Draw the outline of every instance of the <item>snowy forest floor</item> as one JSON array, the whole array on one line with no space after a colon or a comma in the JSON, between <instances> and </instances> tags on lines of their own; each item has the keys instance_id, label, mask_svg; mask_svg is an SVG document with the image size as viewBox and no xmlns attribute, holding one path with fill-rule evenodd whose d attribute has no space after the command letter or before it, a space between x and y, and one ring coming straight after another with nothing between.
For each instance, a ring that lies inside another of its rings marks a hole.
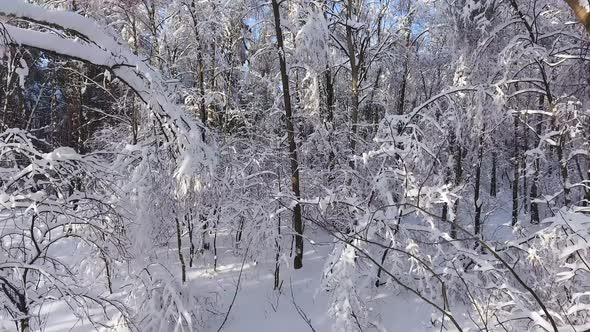
<instances>
[{"instance_id":1,"label":"snowy forest floor","mask_svg":"<svg viewBox=\"0 0 590 332\"><path fill-rule=\"evenodd\" d=\"M283 265L281 269L282 286L280 291L273 290L274 259L264 262L245 261L242 270L243 257L233 256L232 249L226 248L226 254L221 247L220 260L216 273L211 266L212 257L202 256L194 268L187 270L187 280L194 293L212 295L216 300L216 308L219 312L213 314L215 318L207 323L204 331L217 331L223 320L235 294L241 269L242 274L238 293L222 331L229 332L243 332L254 331L265 332L278 331L291 332L312 331L309 325L300 315L296 307L300 308L302 314L308 318L315 331L331 331L334 322L328 311L331 292L323 290L321 277L328 256L334 243L330 236L319 230L309 236L314 240L306 242L303 268L299 270ZM433 328L430 320L433 310L408 294L402 293L392 296L390 289L381 293L377 288L374 295L370 301L374 316L388 331L427 331ZM66 314L67 309L64 305L52 304L45 307L43 311L46 318L44 332L68 331L79 332L96 330L87 322L80 321L70 314ZM3 324L6 332L15 327L11 324ZM171 250L169 259L177 259L176 252Z\"/></svg>"},{"instance_id":2,"label":"snowy forest floor","mask_svg":"<svg viewBox=\"0 0 590 332\"><path fill-rule=\"evenodd\" d=\"M220 245L231 241L220 236L218 249L219 257L217 270L213 271L213 254L209 251L197 258L194 267L187 269L187 285L193 294L210 297L214 304L203 327L205 331L217 332L231 305L230 312L222 328L223 332L270 332L333 331L334 320L329 313L331 292L326 292L322 284L322 274L325 269L327 259L336 242L332 237L320 229L308 228L304 254L304 267L295 271L283 261L280 270L282 285L280 291L273 290L275 258L257 262L248 260L244 261L242 256L236 255L231 245ZM374 330L414 332L423 331L440 331L440 325L431 323L441 318L439 313L412 294L389 287L375 288L370 298L365 299L369 306L370 316L376 324ZM485 217L484 236L489 239L510 239L513 231L510 222L510 204L506 194L506 199L500 198L490 201L490 214ZM43 307L45 320L43 332L69 331L74 332L93 331L97 328L70 315L64 304L56 303ZM170 262L178 259L176 250L163 249L162 253ZM14 324L5 321L0 323L0 331L12 331ZM469 318L458 315L458 319L468 324ZM523 225L531 227L525 220L526 215L522 215ZM232 306L238 280L240 280L238 291ZM462 213L462 218L469 220L469 213ZM461 308L453 308L456 315ZM287 254L286 260L291 261Z\"/></svg>"},{"instance_id":3,"label":"snowy forest floor","mask_svg":"<svg viewBox=\"0 0 590 332\"><path fill-rule=\"evenodd\" d=\"M327 257L332 247L331 239L328 235L315 233L315 245L307 242L304 257L304 269L283 268L282 275L283 283L280 294L273 290L273 277L274 261L244 272L242 285L224 331L229 332L260 331L282 331L289 332L312 331L310 327L298 313L297 306L316 331L331 331L334 323L328 312L330 292L323 291L321 277ZM388 294L376 292L373 299L369 301L383 325L390 331L423 331L428 330L431 309L406 294L399 294L395 298ZM239 272L240 263L234 263L233 267L208 280L211 288L216 287L222 291L223 301L226 309L232 299ZM216 326L210 331L217 331Z\"/></svg>"}]
</instances>

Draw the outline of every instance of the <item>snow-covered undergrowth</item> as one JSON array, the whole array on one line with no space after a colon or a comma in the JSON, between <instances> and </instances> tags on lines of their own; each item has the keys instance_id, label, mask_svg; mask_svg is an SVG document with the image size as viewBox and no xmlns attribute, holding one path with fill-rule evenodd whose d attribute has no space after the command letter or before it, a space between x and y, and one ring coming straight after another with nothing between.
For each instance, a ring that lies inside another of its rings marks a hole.
<instances>
[{"instance_id":1,"label":"snow-covered undergrowth","mask_svg":"<svg viewBox=\"0 0 590 332\"><path fill-rule=\"evenodd\" d=\"M416 255L415 260L391 251L391 261L400 260L389 272L414 289L410 292L383 273L379 288L374 285L377 269L368 265L360 276L353 268L346 272L337 265L354 264L355 256L343 257L334 265L332 252L352 255L342 248L341 242L321 229L310 230L304 258L307 266L301 270L291 270L287 253L283 254L280 287L273 289L275 265L274 259L259 260L246 252L245 242L236 249L234 237L221 233L217 240L218 261L211 251L203 251L186 272L186 284L179 283L179 266L153 266L144 272L131 276L120 273L112 276L112 288L121 290L111 295L101 295L129 309L139 305L142 318L134 323L139 330L190 330L189 323L198 331L217 331L221 325L224 331L297 331L356 330L363 319L363 331L438 331L444 318L441 312L416 296L415 290L423 296L442 302L440 289L433 288L443 279L448 290L448 313L452 314L464 331L495 330L498 326L551 330L530 295L513 280L515 276L490 255L478 255L477 263L470 263L468 258L476 255L466 249L461 252L466 256L449 261L435 278L427 268L437 269L434 265L420 266L424 256L418 244L401 249ZM504 257L521 254L523 262L515 271L537 294L546 306L564 307L572 324L585 306L585 286L575 281L575 276L580 267L571 256L577 250L584 250L589 245L583 239L588 231L588 220L576 214L561 212L559 216L546 220L547 224L519 230L519 234L505 232L505 239L497 241L497 251ZM90 304L84 314L76 315L67 299L46 300L31 308L43 331L131 330L116 308ZM104 268L92 268L93 260L88 259L89 252L66 243L54 249L64 264L81 266L86 272L79 280L80 286L105 290L106 282ZM511 228L506 221L510 213L499 211L488 219L484 226L484 233L497 234L498 229ZM160 261L177 262L176 251L163 248L154 253ZM358 318L350 317L353 308L360 308ZM447 320L444 327L452 331L458 330ZM9 332L13 327L5 321L2 326ZM183 323L179 324L178 313L184 314ZM554 280L551 285L544 285L542 280ZM582 331L585 327L578 325L571 327ZM478 268L463 267L467 263ZM511 246L513 254L505 253ZM96 269L97 275L87 274ZM190 245L183 248L188 254ZM528 321L540 325L535 328ZM400 273L409 266L409 272ZM356 302L349 303L351 295ZM569 236L559 236L569 231ZM159 282L153 281L159 275Z\"/></svg>"}]
</instances>

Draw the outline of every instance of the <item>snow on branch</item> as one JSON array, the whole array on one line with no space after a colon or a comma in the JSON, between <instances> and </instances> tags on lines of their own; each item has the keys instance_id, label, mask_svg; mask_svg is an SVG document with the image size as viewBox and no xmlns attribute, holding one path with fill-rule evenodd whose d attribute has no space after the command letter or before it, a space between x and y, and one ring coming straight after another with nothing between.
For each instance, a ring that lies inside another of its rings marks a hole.
<instances>
[{"instance_id":1,"label":"snow on branch","mask_svg":"<svg viewBox=\"0 0 590 332\"><path fill-rule=\"evenodd\" d=\"M95 21L72 12L50 10L18 0L2 1L0 12L1 32L4 36L4 43L8 44L35 48L60 55L73 58L99 66L107 68L134 91L152 109L165 133L167 140L177 144L179 152L182 154L181 171L185 173L188 169L185 165L189 159L192 164L195 160L204 161L211 159L212 152L204 142L201 133L205 128L195 119L189 119L171 99L165 82L159 73L131 52L129 48L113 36L105 32ZM29 25L18 24L25 20ZM39 26L51 29L38 29Z\"/></svg>"}]
</instances>

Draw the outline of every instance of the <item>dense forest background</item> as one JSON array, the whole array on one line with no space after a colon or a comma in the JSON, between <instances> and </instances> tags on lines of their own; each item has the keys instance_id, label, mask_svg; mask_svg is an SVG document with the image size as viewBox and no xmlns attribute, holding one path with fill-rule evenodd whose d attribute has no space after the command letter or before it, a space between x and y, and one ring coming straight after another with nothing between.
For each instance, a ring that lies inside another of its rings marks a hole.
<instances>
[{"instance_id":1,"label":"dense forest background","mask_svg":"<svg viewBox=\"0 0 590 332\"><path fill-rule=\"evenodd\" d=\"M395 328L381 325L367 299L377 291L416 298L433 309L432 327L456 331L585 331L590 329L590 268L588 260L590 233L590 37L590 4L585 0L238 0L0 0L0 319L7 321L6 330L38 331L47 324L43 309L50 303L65 303L70 314L90 322L94 328L121 331L187 331L223 329L232 308L191 286L198 267L216 271L225 260L256 262L273 272L267 287L279 294L288 294L285 274L307 268L305 252L328 234L331 252L315 275L330 298L329 313L335 331L380 331ZM301 318L314 330L312 322L298 309Z\"/></svg>"}]
</instances>

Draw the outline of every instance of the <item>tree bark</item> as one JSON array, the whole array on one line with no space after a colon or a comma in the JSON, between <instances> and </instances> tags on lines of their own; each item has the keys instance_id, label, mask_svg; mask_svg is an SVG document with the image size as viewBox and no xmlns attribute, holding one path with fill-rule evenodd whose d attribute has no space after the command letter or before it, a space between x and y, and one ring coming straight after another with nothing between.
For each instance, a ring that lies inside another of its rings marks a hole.
<instances>
[{"instance_id":1,"label":"tree bark","mask_svg":"<svg viewBox=\"0 0 590 332\"><path fill-rule=\"evenodd\" d=\"M299 270L303 265L303 231L302 208L299 202L300 198L300 186L299 165L297 153L297 146L295 140L295 135L289 85L289 76L287 71L287 67L284 49L283 36L280 17L280 8L277 0L272 0L271 3L274 17L275 29L279 59L281 77L283 92L283 97L285 112L285 117L287 133L288 148L291 170L291 183L294 196L297 201L293 211L293 227L295 231L295 245L294 268Z\"/></svg>"},{"instance_id":2,"label":"tree bark","mask_svg":"<svg viewBox=\"0 0 590 332\"><path fill-rule=\"evenodd\" d=\"M331 172L335 168L335 154L334 149L332 145L332 135L334 128L334 86L332 78L332 74L331 70L329 66L327 66L325 74L326 88L326 108L327 112L326 117L326 121L328 124L328 141L330 144L330 150L328 153L328 167Z\"/></svg>"},{"instance_id":3,"label":"tree bark","mask_svg":"<svg viewBox=\"0 0 590 332\"><path fill-rule=\"evenodd\" d=\"M496 197L497 193L497 153L494 149L494 151L492 151L492 167L491 172L490 191L490 196L495 197Z\"/></svg>"},{"instance_id":4,"label":"tree bark","mask_svg":"<svg viewBox=\"0 0 590 332\"><path fill-rule=\"evenodd\" d=\"M528 167L526 155L521 156L521 168L522 184L521 193L523 201L523 205L524 215L528 214L529 210L529 203L528 201L529 195L527 191L528 189L528 180L527 171ZM529 123L527 114L523 114L523 119L524 123L523 128L523 145L522 151L526 152L529 148L528 136L528 132L529 128L528 123Z\"/></svg>"},{"instance_id":5,"label":"tree bark","mask_svg":"<svg viewBox=\"0 0 590 332\"><path fill-rule=\"evenodd\" d=\"M195 248L193 233L194 235L193 213L192 208L189 208L189 213L185 216L185 220L187 224L188 229L189 243L190 241L189 252L189 267L193 268L193 263L196 251L196 246Z\"/></svg>"},{"instance_id":6,"label":"tree bark","mask_svg":"<svg viewBox=\"0 0 590 332\"><path fill-rule=\"evenodd\" d=\"M578 19L583 25L587 32L590 32L590 12L583 6L580 3L581 0L565 0L565 1L571 8Z\"/></svg>"},{"instance_id":7,"label":"tree bark","mask_svg":"<svg viewBox=\"0 0 590 332\"><path fill-rule=\"evenodd\" d=\"M408 77L410 69L410 47L412 46L411 35L412 35L411 28L413 20L413 16L410 8L411 1L408 1L406 10L407 12L407 16L404 22L404 35L405 43L404 58L402 68L402 75L403 75L399 93L399 97L397 109L399 115L403 115L405 111L405 105L407 85Z\"/></svg>"},{"instance_id":8,"label":"tree bark","mask_svg":"<svg viewBox=\"0 0 590 332\"><path fill-rule=\"evenodd\" d=\"M475 235L479 235L481 231L481 219L482 203L480 200L480 192L481 174L481 170L483 155L483 145L485 126L480 135L479 142L477 162L476 168L475 183L474 203L475 207L474 230Z\"/></svg>"},{"instance_id":9,"label":"tree bark","mask_svg":"<svg viewBox=\"0 0 590 332\"><path fill-rule=\"evenodd\" d=\"M453 167L454 177L454 184L456 188L460 185L462 178L462 154L463 150L460 144L458 144L458 138L452 134L450 138L449 149L451 155L454 163ZM457 237L457 230L456 223L458 222L459 202L459 198L457 198L453 205L453 219L451 222L450 237L454 239ZM443 209L443 217L445 217L448 211L448 207L446 203Z\"/></svg>"},{"instance_id":10,"label":"tree bark","mask_svg":"<svg viewBox=\"0 0 590 332\"><path fill-rule=\"evenodd\" d=\"M181 227L179 219L176 215L175 217L176 229L176 236L178 252L179 259L181 266L181 277L182 283L186 283L186 268L184 258L182 252L182 244L181 231Z\"/></svg>"},{"instance_id":11,"label":"tree bark","mask_svg":"<svg viewBox=\"0 0 590 332\"><path fill-rule=\"evenodd\" d=\"M197 57L198 76L199 94L200 95L199 106L200 119L203 125L207 125L207 115L205 102L204 69L203 59L201 50L199 51ZM204 130L203 133L204 136Z\"/></svg>"},{"instance_id":12,"label":"tree bark","mask_svg":"<svg viewBox=\"0 0 590 332\"><path fill-rule=\"evenodd\" d=\"M539 207L536 201L539 197L539 191L540 169L540 158L536 155L533 163L534 167L533 181L531 185L530 196L530 208L531 218L530 220L532 224L538 224L540 221ZM541 115L537 116L536 135L538 138L542 133L542 122ZM544 105L545 96L541 95L539 99L539 104L541 110ZM539 137L536 141L537 145L537 148L540 148L541 142Z\"/></svg>"},{"instance_id":13,"label":"tree bark","mask_svg":"<svg viewBox=\"0 0 590 332\"><path fill-rule=\"evenodd\" d=\"M565 150L568 133L569 132L565 131L560 134L560 136L557 148L557 154L559 162L560 168L560 173L562 180L563 184L564 200L564 206L568 208L571 203L571 197L569 180L568 169L568 160L564 150Z\"/></svg>"},{"instance_id":14,"label":"tree bark","mask_svg":"<svg viewBox=\"0 0 590 332\"><path fill-rule=\"evenodd\" d=\"M346 25L346 37L349 59L351 70L351 126L350 141L351 153L354 157L357 143L358 120L359 102L359 67L357 63L356 48L353 38L353 29L351 25L354 0L348 0L346 16L347 20ZM349 162L350 167L354 170L354 159Z\"/></svg>"},{"instance_id":15,"label":"tree bark","mask_svg":"<svg viewBox=\"0 0 590 332\"><path fill-rule=\"evenodd\" d=\"M462 161L463 155L463 148L459 143L456 147L455 162L455 185L457 188L461 184L463 167ZM454 213L452 226L451 231L451 236L454 240L457 236L457 228L459 209L460 199L456 198L454 205Z\"/></svg>"},{"instance_id":16,"label":"tree bark","mask_svg":"<svg viewBox=\"0 0 590 332\"><path fill-rule=\"evenodd\" d=\"M275 258L274 283L274 290L278 290L280 287L280 259L281 247L280 243L281 235L281 218L279 213L278 217L277 230L277 234L275 238L275 251L276 249ZM281 181L280 170L277 172L278 176L278 187L280 193L282 190L281 185Z\"/></svg>"},{"instance_id":17,"label":"tree bark","mask_svg":"<svg viewBox=\"0 0 590 332\"><path fill-rule=\"evenodd\" d=\"M518 138L519 116L515 114L514 119L514 133L513 144L514 148L513 153L513 161L514 177L512 187L512 218L511 225L515 226L518 221L519 195L518 187L519 183L520 167L519 159Z\"/></svg>"}]
</instances>

